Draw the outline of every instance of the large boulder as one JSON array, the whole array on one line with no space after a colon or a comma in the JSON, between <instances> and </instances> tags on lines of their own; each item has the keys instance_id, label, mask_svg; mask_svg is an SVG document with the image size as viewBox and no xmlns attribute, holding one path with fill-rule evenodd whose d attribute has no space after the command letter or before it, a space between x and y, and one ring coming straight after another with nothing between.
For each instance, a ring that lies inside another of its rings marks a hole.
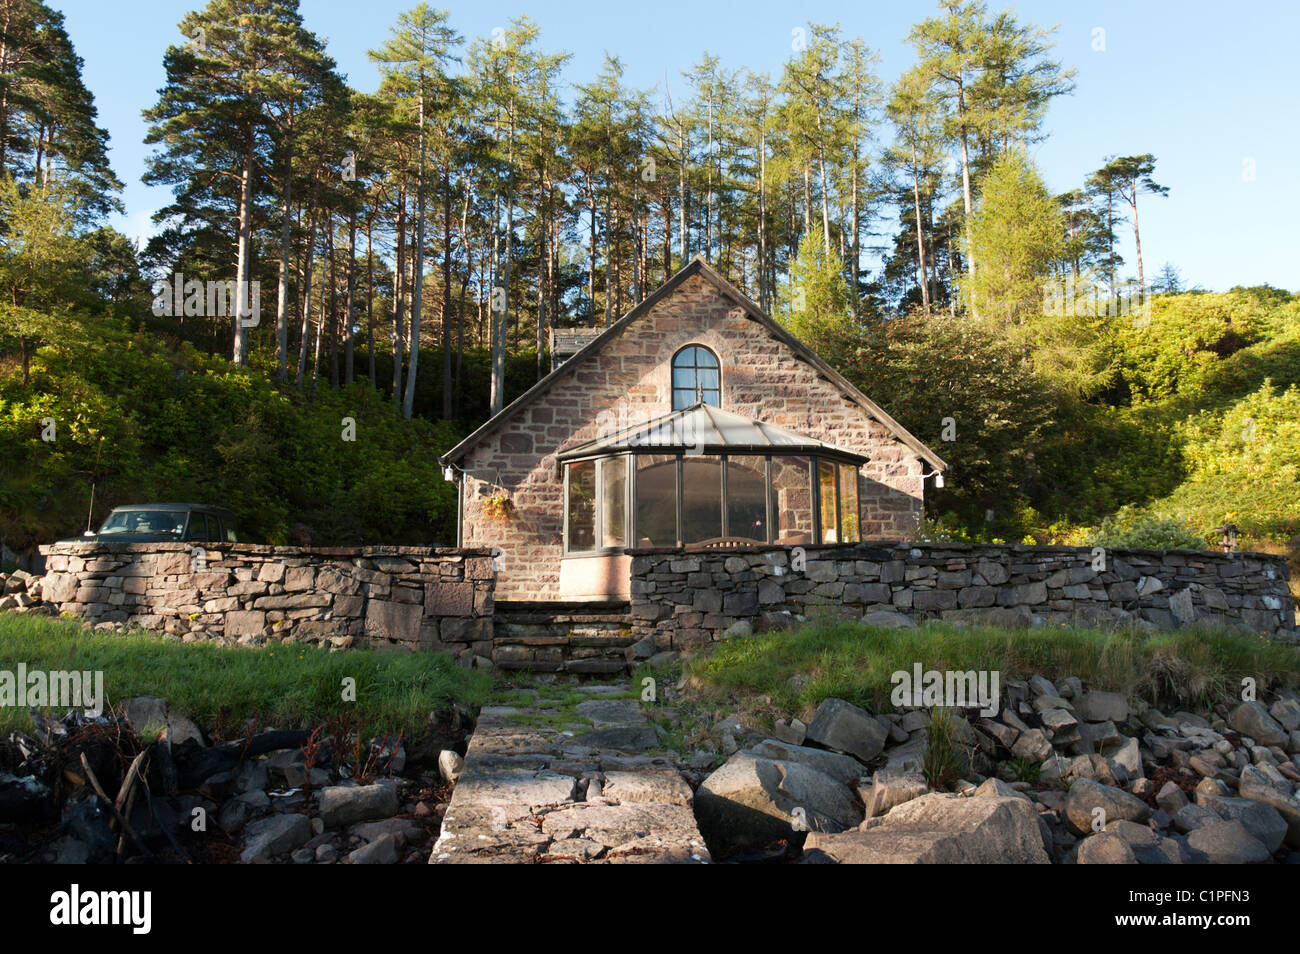
<instances>
[{"instance_id":1,"label":"large boulder","mask_svg":"<svg viewBox=\"0 0 1300 954\"><path fill-rule=\"evenodd\" d=\"M1223 821L1218 824L1208 825L1192 832L1188 837L1188 844L1192 851L1203 854L1210 863L1221 864L1252 864L1265 863L1271 860L1265 845L1252 835L1240 821Z\"/></svg>"},{"instance_id":2,"label":"large boulder","mask_svg":"<svg viewBox=\"0 0 1300 954\"><path fill-rule=\"evenodd\" d=\"M1093 824L1096 810L1100 808L1104 815L1101 820L1103 826L1115 821L1130 821L1145 823L1150 816L1150 809L1148 805L1136 797L1118 788L1101 784L1090 779L1080 778L1072 783L1066 798L1065 813L1067 824L1075 834L1085 835L1093 831Z\"/></svg>"},{"instance_id":3,"label":"large boulder","mask_svg":"<svg viewBox=\"0 0 1300 954\"><path fill-rule=\"evenodd\" d=\"M920 797L930 790L923 773L900 773L882 769L874 774L870 795L866 800L866 817L871 818L887 814L891 809L907 801Z\"/></svg>"},{"instance_id":4,"label":"large boulder","mask_svg":"<svg viewBox=\"0 0 1300 954\"><path fill-rule=\"evenodd\" d=\"M240 859L245 863L251 863L258 859L267 860L276 855L284 854L305 844L312 836L311 820L304 814L285 813L269 817L249 824L245 830L244 847Z\"/></svg>"},{"instance_id":5,"label":"large boulder","mask_svg":"<svg viewBox=\"0 0 1300 954\"><path fill-rule=\"evenodd\" d=\"M821 747L853 756L866 764L883 751L889 732L868 712L842 699L828 698L821 703L807 729L807 741Z\"/></svg>"},{"instance_id":6,"label":"large boulder","mask_svg":"<svg viewBox=\"0 0 1300 954\"><path fill-rule=\"evenodd\" d=\"M1115 833L1102 832L1083 839L1079 844L1076 857L1076 864L1138 864L1137 859L1133 849L1128 842Z\"/></svg>"},{"instance_id":7,"label":"large boulder","mask_svg":"<svg viewBox=\"0 0 1300 954\"><path fill-rule=\"evenodd\" d=\"M807 831L839 832L860 824L864 813L853 791L833 777L800 762L761 758L742 750L702 782L695 796L695 808L700 830L713 850L720 852L759 848L782 840L795 842Z\"/></svg>"},{"instance_id":8,"label":"large boulder","mask_svg":"<svg viewBox=\"0 0 1300 954\"><path fill-rule=\"evenodd\" d=\"M1074 710L1079 717L1088 722L1104 722L1108 721L1120 724L1127 720L1129 708L1126 697L1120 693L1092 690L1073 700Z\"/></svg>"},{"instance_id":9,"label":"large boulder","mask_svg":"<svg viewBox=\"0 0 1300 954\"><path fill-rule=\"evenodd\" d=\"M1289 739L1289 734L1259 701L1249 701L1241 704L1230 713L1227 721L1229 726L1244 736L1248 736L1261 745L1285 745Z\"/></svg>"},{"instance_id":10,"label":"large boulder","mask_svg":"<svg viewBox=\"0 0 1300 954\"><path fill-rule=\"evenodd\" d=\"M897 806L870 829L838 834L811 833L805 843L803 861L807 863L978 864L1050 864L1036 810L1027 799L994 797L966 798L933 792Z\"/></svg>"},{"instance_id":11,"label":"large boulder","mask_svg":"<svg viewBox=\"0 0 1300 954\"><path fill-rule=\"evenodd\" d=\"M1241 773L1239 783L1239 794L1242 798L1255 800L1268 805L1277 811L1287 825L1286 844L1295 850L1300 850L1300 800L1284 788L1279 785L1257 766L1247 766Z\"/></svg>"},{"instance_id":12,"label":"large boulder","mask_svg":"<svg viewBox=\"0 0 1300 954\"><path fill-rule=\"evenodd\" d=\"M1198 793L1196 803L1214 811L1222 818L1229 821L1238 821L1255 837L1260 840L1270 854L1278 850L1288 831L1287 822L1273 806L1255 799Z\"/></svg>"},{"instance_id":13,"label":"large boulder","mask_svg":"<svg viewBox=\"0 0 1300 954\"><path fill-rule=\"evenodd\" d=\"M399 806L396 787L384 784L373 784L362 786L332 786L321 790L320 815L327 828L345 826L364 820L393 817Z\"/></svg>"},{"instance_id":14,"label":"large boulder","mask_svg":"<svg viewBox=\"0 0 1300 954\"><path fill-rule=\"evenodd\" d=\"M772 739L767 739L750 748L750 752L758 757L780 761L798 762L829 776L846 785L854 784L865 775L861 763L852 757L821 749L787 743Z\"/></svg>"},{"instance_id":15,"label":"large boulder","mask_svg":"<svg viewBox=\"0 0 1300 954\"><path fill-rule=\"evenodd\" d=\"M189 717L160 698L149 696L138 696L124 702L124 714L138 736L165 732L165 736L173 749L192 739L201 746L205 745L201 730Z\"/></svg>"}]
</instances>

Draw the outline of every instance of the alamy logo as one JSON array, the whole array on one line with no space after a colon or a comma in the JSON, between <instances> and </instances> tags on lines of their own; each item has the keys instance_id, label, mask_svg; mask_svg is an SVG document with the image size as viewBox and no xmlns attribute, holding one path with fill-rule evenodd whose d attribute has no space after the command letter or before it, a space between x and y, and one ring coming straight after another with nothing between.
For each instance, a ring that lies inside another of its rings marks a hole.
<instances>
[{"instance_id":1,"label":"alamy logo","mask_svg":"<svg viewBox=\"0 0 1300 954\"><path fill-rule=\"evenodd\" d=\"M1000 673L996 671L923 671L921 663L915 663L912 672L897 671L890 675L894 688L891 694L891 703L897 708L916 707L978 708L983 716L990 717L999 713Z\"/></svg>"},{"instance_id":2,"label":"alamy logo","mask_svg":"<svg viewBox=\"0 0 1300 954\"><path fill-rule=\"evenodd\" d=\"M19 662L16 671L0 670L0 707L25 707L83 708L89 717L99 717L103 711L103 671L58 671L28 670L25 663Z\"/></svg>"},{"instance_id":3,"label":"alamy logo","mask_svg":"<svg viewBox=\"0 0 1300 954\"><path fill-rule=\"evenodd\" d=\"M151 891L82 891L75 882L68 891L56 891L51 896L50 923L57 926L111 926L128 925L136 935L151 933Z\"/></svg>"}]
</instances>

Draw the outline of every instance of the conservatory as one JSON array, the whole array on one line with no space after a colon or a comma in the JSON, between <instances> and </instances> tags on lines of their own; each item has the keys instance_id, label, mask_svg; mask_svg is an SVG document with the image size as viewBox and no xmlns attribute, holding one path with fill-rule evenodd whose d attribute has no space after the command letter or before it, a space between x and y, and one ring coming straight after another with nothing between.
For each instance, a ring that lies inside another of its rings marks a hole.
<instances>
[{"instance_id":1,"label":"conservatory","mask_svg":"<svg viewBox=\"0 0 1300 954\"><path fill-rule=\"evenodd\" d=\"M564 553L567 560L609 557L630 549L652 547L716 547L856 542L859 538L858 469L868 458L771 424L754 420L701 402L644 424L579 445L557 456L564 471ZM591 566L603 576L614 568ZM566 575L582 572L575 566Z\"/></svg>"}]
</instances>

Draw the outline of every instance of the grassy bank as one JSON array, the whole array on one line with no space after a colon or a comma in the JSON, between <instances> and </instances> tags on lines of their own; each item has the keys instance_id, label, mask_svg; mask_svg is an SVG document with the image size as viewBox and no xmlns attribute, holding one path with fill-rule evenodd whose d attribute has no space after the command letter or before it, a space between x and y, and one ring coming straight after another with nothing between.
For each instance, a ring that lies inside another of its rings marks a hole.
<instances>
[{"instance_id":1,"label":"grassy bank","mask_svg":"<svg viewBox=\"0 0 1300 954\"><path fill-rule=\"evenodd\" d=\"M738 710L762 716L800 714L805 717L826 697L839 697L879 712L890 711L891 674L921 664L924 670L997 670L1002 680L1040 674L1054 680L1077 675L1094 688L1117 691L1166 704L1199 705L1225 692L1239 695L1242 677L1253 677L1261 688L1275 680L1287 685L1300 685L1300 649L1227 629L1192 629L1152 634L1135 631L1112 632L1080 628L1016 631L984 627L962 628L933 624L910 630L881 629L851 623L811 624L795 632L766 634L726 641L687 663L688 687L697 698L733 706Z\"/></svg>"},{"instance_id":2,"label":"grassy bank","mask_svg":"<svg viewBox=\"0 0 1300 954\"><path fill-rule=\"evenodd\" d=\"M480 704L491 688L491 677L456 665L448 654L350 650L337 653L293 644L255 648L230 648L201 643L184 644L156 636L88 632L72 621L0 613L0 670L15 672L20 661L29 669L102 671L109 706L136 695L157 695L190 714L203 729L227 737L243 735L248 719L255 719L259 728L307 728L346 716L368 731L417 733L433 710L446 710L454 701L471 707ZM0 707L0 734L31 725L26 708ZM343 700L344 679L355 679L355 703Z\"/></svg>"}]
</instances>

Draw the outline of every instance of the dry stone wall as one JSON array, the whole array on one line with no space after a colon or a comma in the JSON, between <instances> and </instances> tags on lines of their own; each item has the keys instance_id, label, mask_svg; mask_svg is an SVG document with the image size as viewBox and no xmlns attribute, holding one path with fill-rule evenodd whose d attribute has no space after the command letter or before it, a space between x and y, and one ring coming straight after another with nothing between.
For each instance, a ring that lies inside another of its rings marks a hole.
<instances>
[{"instance_id":1,"label":"dry stone wall","mask_svg":"<svg viewBox=\"0 0 1300 954\"><path fill-rule=\"evenodd\" d=\"M491 657L494 568L490 550L403 547L306 548L223 543L200 548L187 544L85 544L46 545L47 571L41 586L42 598L60 610L103 624L127 623L188 638L217 638L248 644L273 639L341 646L399 646L412 649L453 651L459 658Z\"/></svg>"},{"instance_id":2,"label":"dry stone wall","mask_svg":"<svg viewBox=\"0 0 1300 954\"><path fill-rule=\"evenodd\" d=\"M633 551L630 609L637 638L652 636L658 651L697 646L731 632L789 626L801 618L859 618L900 625L922 619L1018 626L1046 626L1070 623L1113 625L1128 623L1168 629L1201 620L1232 624L1283 639L1296 640L1294 608L1288 585L1289 568L1284 557L1263 554L1168 550L1093 550L1088 548L907 543L829 547L768 547L687 552L645 549ZM1096 569L1099 553L1105 568Z\"/></svg>"}]
</instances>

